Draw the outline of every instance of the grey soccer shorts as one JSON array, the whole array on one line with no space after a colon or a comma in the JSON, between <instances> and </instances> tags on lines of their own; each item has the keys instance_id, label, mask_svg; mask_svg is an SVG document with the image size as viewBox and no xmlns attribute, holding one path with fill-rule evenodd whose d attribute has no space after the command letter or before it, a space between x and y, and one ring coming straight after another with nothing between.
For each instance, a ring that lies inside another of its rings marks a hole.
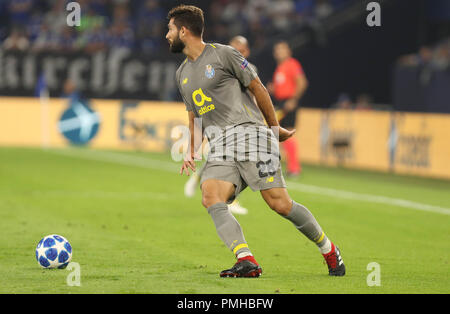
<instances>
[{"instance_id":1,"label":"grey soccer shorts","mask_svg":"<svg viewBox=\"0 0 450 314\"><path fill-rule=\"evenodd\" d=\"M226 202L229 204L248 186L254 191L259 191L274 188L285 188L286 184L282 172L281 165L279 158L275 159L271 158L271 159L256 161L207 161L202 170L200 185L207 180L214 179L233 183L235 187L235 194Z\"/></svg>"}]
</instances>

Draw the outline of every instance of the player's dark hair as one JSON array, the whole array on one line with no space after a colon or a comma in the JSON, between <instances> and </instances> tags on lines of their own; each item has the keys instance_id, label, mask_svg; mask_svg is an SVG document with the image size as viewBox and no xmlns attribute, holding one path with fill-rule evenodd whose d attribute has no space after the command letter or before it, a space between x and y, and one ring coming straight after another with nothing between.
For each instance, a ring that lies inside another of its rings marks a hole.
<instances>
[{"instance_id":1,"label":"player's dark hair","mask_svg":"<svg viewBox=\"0 0 450 314\"><path fill-rule=\"evenodd\" d=\"M195 6L189 5L179 5L179 6L172 8L168 14L167 19L174 19L174 23L179 30L183 26L187 28L194 36L201 37L203 33L204 27L204 16L203 11L199 8Z\"/></svg>"}]
</instances>

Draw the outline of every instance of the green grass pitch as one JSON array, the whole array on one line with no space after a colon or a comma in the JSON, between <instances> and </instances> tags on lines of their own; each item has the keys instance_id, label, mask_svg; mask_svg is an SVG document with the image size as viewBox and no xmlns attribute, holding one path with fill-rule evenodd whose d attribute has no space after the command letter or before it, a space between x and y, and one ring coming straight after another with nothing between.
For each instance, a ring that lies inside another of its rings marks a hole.
<instances>
[{"instance_id":1,"label":"green grass pitch","mask_svg":"<svg viewBox=\"0 0 450 314\"><path fill-rule=\"evenodd\" d=\"M311 210L331 240L340 247L348 274L341 278L329 277L318 249L285 220L269 209L258 194L246 189L240 197L241 203L250 210L248 215L236 216L242 226L251 250L263 268L263 275L257 279L218 278L219 272L235 263L233 254L220 242L210 217L201 205L200 192L192 199L185 198L182 190L187 177L178 175L180 164L173 162L168 154L92 151L83 149L49 150L13 148L0 148L0 293L215 293L224 294L257 293L269 294L314 293L450 293L450 213L450 181L444 181L334 168L304 166L303 176L287 183L291 197ZM70 270L42 270L35 259L35 246L43 236L54 233L63 235L72 243L74 261L81 266L81 286L69 286L65 283ZM367 286L367 278L371 271L366 268L371 261L380 264L380 286Z\"/></svg>"}]
</instances>

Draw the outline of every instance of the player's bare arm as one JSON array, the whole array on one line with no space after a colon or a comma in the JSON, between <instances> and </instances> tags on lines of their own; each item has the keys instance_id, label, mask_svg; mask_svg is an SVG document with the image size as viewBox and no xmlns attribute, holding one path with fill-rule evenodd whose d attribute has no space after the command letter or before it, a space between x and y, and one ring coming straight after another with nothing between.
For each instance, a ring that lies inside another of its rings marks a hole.
<instances>
[{"instance_id":1,"label":"player's bare arm","mask_svg":"<svg viewBox=\"0 0 450 314\"><path fill-rule=\"evenodd\" d=\"M195 152L198 147L195 147L195 134L197 134L194 121L195 117L194 113L192 111L188 111L189 122L190 140L189 146L188 148L188 152L185 157L180 171L180 176L184 173L189 176L190 174L189 169L190 169L195 172L196 168L194 158Z\"/></svg>"},{"instance_id":2,"label":"player's bare arm","mask_svg":"<svg viewBox=\"0 0 450 314\"><path fill-rule=\"evenodd\" d=\"M269 127L277 127L279 131L279 141L282 142L293 136L296 130L288 130L281 127L279 125L278 119L277 119L274 107L271 100L270 96L267 90L258 77L252 80L248 88L255 98L256 102L264 117Z\"/></svg>"}]
</instances>

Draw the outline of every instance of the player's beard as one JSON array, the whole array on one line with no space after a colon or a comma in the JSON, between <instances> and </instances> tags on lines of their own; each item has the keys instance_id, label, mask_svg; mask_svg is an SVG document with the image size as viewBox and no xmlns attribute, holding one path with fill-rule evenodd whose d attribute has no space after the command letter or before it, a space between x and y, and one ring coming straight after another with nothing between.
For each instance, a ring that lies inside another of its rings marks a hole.
<instances>
[{"instance_id":1,"label":"player's beard","mask_svg":"<svg viewBox=\"0 0 450 314\"><path fill-rule=\"evenodd\" d=\"M177 38L173 40L172 44L170 44L170 51L173 53L181 53L185 47L185 45L177 35Z\"/></svg>"}]
</instances>

